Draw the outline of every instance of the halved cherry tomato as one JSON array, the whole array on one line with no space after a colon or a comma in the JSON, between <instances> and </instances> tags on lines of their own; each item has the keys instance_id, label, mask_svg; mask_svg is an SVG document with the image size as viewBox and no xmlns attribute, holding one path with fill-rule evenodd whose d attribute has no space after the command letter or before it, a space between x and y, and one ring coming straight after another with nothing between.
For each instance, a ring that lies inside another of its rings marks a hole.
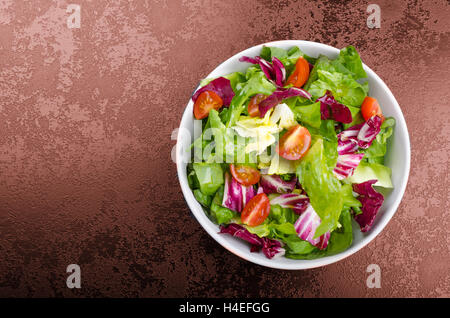
<instances>
[{"instance_id":1,"label":"halved cherry tomato","mask_svg":"<svg viewBox=\"0 0 450 318\"><path fill-rule=\"evenodd\" d=\"M279 143L276 149L277 153L284 158L290 160L298 160L306 153L310 146L311 140L311 136L307 128L300 125L296 125L288 130L280 139Z\"/></svg>"},{"instance_id":2,"label":"halved cherry tomato","mask_svg":"<svg viewBox=\"0 0 450 318\"><path fill-rule=\"evenodd\" d=\"M299 57L296 63L295 69L288 79L287 83L285 84L291 84L295 87L301 88L306 82L308 80L310 72L309 64L303 57Z\"/></svg>"},{"instance_id":3,"label":"halved cherry tomato","mask_svg":"<svg viewBox=\"0 0 450 318\"><path fill-rule=\"evenodd\" d=\"M259 117L260 113L259 112L259 103L265 99L267 98L267 96L263 94L258 94L254 96L253 96L250 101L248 107L248 112L249 116L254 117Z\"/></svg>"},{"instance_id":4,"label":"halved cherry tomato","mask_svg":"<svg viewBox=\"0 0 450 318\"><path fill-rule=\"evenodd\" d=\"M364 100L361 106L361 109L362 115L366 121L373 116L377 115L378 116L384 121L384 116L382 115L382 111L378 102L375 98L367 96Z\"/></svg>"},{"instance_id":5,"label":"halved cherry tomato","mask_svg":"<svg viewBox=\"0 0 450 318\"><path fill-rule=\"evenodd\" d=\"M245 186L250 186L256 184L260 179L260 172L256 169L252 167L244 165L240 165L238 164L236 165L230 164L230 171L233 177L241 184Z\"/></svg>"},{"instance_id":6,"label":"halved cherry tomato","mask_svg":"<svg viewBox=\"0 0 450 318\"><path fill-rule=\"evenodd\" d=\"M261 225L270 213L270 201L268 197L265 193L260 193L252 198L245 206L241 214L241 221L245 224L251 227Z\"/></svg>"},{"instance_id":7,"label":"halved cherry tomato","mask_svg":"<svg viewBox=\"0 0 450 318\"><path fill-rule=\"evenodd\" d=\"M219 110L223 106L223 102L220 96L218 96L215 92L211 91L205 91L200 94L195 102L194 107L194 115L196 119L202 119L208 117L209 113L211 109Z\"/></svg>"}]
</instances>

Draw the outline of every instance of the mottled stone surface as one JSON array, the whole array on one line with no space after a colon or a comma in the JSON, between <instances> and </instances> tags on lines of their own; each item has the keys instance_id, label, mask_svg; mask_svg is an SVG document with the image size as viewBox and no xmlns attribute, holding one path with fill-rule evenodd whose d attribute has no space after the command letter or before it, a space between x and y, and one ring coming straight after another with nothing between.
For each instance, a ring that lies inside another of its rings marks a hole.
<instances>
[{"instance_id":1,"label":"mottled stone surface","mask_svg":"<svg viewBox=\"0 0 450 318\"><path fill-rule=\"evenodd\" d=\"M450 296L449 207L449 135L450 7L448 1L374 1L381 6L382 20L381 29L367 29L366 22L368 1L246 1L170 0L162 1L0 0L0 296L163 297L208 296L299 297ZM283 39L304 39L341 47L352 44L359 50L363 59L389 86L402 108L408 125L412 144L412 164L409 184L398 212L382 233L364 249L339 263L307 271L281 271L253 265L231 254L215 242L191 216L180 190L174 163L170 159L172 130L177 127L188 98L199 81L225 59L248 47L265 42ZM66 266L71 263L80 264L82 271L82 289L73 291L66 287ZM382 289L368 289L366 267L372 263L380 264L382 272ZM81 29L69 29L66 25L68 2L81 4Z\"/></svg>"}]
</instances>

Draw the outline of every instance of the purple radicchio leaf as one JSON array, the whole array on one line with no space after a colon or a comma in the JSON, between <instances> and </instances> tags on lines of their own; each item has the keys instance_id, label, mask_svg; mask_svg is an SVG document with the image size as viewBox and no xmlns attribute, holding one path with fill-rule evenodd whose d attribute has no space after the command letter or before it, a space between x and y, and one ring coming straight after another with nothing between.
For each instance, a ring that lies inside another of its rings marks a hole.
<instances>
[{"instance_id":1,"label":"purple radicchio leaf","mask_svg":"<svg viewBox=\"0 0 450 318\"><path fill-rule=\"evenodd\" d=\"M233 223L226 225L221 225L220 228L220 232L218 232L222 234L226 233L239 238L248 242L253 246L255 246L262 247L262 243L261 238L256 235L251 233L246 229L243 226Z\"/></svg>"},{"instance_id":2,"label":"purple radicchio leaf","mask_svg":"<svg viewBox=\"0 0 450 318\"><path fill-rule=\"evenodd\" d=\"M279 257L284 255L285 254L285 250L282 246L281 241L271 239L264 237L262 239L263 242L262 251L267 258L271 259L275 257Z\"/></svg>"},{"instance_id":3,"label":"purple radicchio leaf","mask_svg":"<svg viewBox=\"0 0 450 318\"><path fill-rule=\"evenodd\" d=\"M359 148L357 139L355 138L351 138L344 140L342 140L338 135L338 145L337 149L338 151L338 155L352 154L356 152Z\"/></svg>"},{"instance_id":4,"label":"purple radicchio leaf","mask_svg":"<svg viewBox=\"0 0 450 318\"><path fill-rule=\"evenodd\" d=\"M256 252L262 250L265 256L270 259L284 255L285 251L280 241L271 239L265 237L261 238L256 235L251 233L246 229L243 226L233 223L226 225L220 225L220 233L225 233L237 237L250 243L251 245L250 252Z\"/></svg>"},{"instance_id":5,"label":"purple radicchio leaf","mask_svg":"<svg viewBox=\"0 0 450 318\"><path fill-rule=\"evenodd\" d=\"M225 174L225 178L224 193L222 202L222 206L229 208L229 209L240 213L243 209L248 201L255 196L255 190L253 186L246 186L248 187L242 185L227 172Z\"/></svg>"},{"instance_id":6,"label":"purple radicchio leaf","mask_svg":"<svg viewBox=\"0 0 450 318\"><path fill-rule=\"evenodd\" d=\"M382 119L378 116L373 116L365 122L351 127L341 132L337 135L338 139L338 154L344 154L353 153L359 149L357 148L367 149L371 145L373 141L381 130Z\"/></svg>"},{"instance_id":7,"label":"purple radicchio leaf","mask_svg":"<svg viewBox=\"0 0 450 318\"><path fill-rule=\"evenodd\" d=\"M295 214L300 215L307 209L310 204L310 200L309 199L306 195L293 193L289 193L285 194L282 194L271 200L270 203L272 205L279 205L284 208L291 208Z\"/></svg>"},{"instance_id":8,"label":"purple radicchio leaf","mask_svg":"<svg viewBox=\"0 0 450 318\"><path fill-rule=\"evenodd\" d=\"M239 60L240 62L244 62L259 65L261 69L267 78L268 80L272 81L272 82L276 80L275 71L272 65L267 61L258 56L254 57L255 58L244 56L242 56Z\"/></svg>"},{"instance_id":9,"label":"purple radicchio leaf","mask_svg":"<svg viewBox=\"0 0 450 318\"><path fill-rule=\"evenodd\" d=\"M265 194L278 193L288 193L292 192L295 188L297 181L297 177L293 177L290 181L286 181L282 179L279 175L275 175L261 174L260 185L263 189Z\"/></svg>"},{"instance_id":10,"label":"purple radicchio leaf","mask_svg":"<svg viewBox=\"0 0 450 318\"><path fill-rule=\"evenodd\" d=\"M294 224L294 227L297 233L300 238L309 242L313 245L320 249L324 249L328 246L328 242L330 237L330 231L317 238L313 238L317 229L321 223L321 219L313 209L311 204L309 204L306 210L300 216Z\"/></svg>"},{"instance_id":11,"label":"purple radicchio leaf","mask_svg":"<svg viewBox=\"0 0 450 318\"><path fill-rule=\"evenodd\" d=\"M273 68L275 75L275 82L277 86L282 87L284 82L286 78L286 70L284 66L280 60L278 58L274 57L273 56L272 61Z\"/></svg>"},{"instance_id":12,"label":"purple radicchio leaf","mask_svg":"<svg viewBox=\"0 0 450 318\"><path fill-rule=\"evenodd\" d=\"M376 192L373 186L378 180L370 180L365 182L357 184L353 184L353 190L360 195L356 198L362 203L362 213L355 216L355 220L360 226L362 232L366 232L370 230L372 226L376 216L383 203L384 199L383 194Z\"/></svg>"},{"instance_id":13,"label":"purple radicchio leaf","mask_svg":"<svg viewBox=\"0 0 450 318\"><path fill-rule=\"evenodd\" d=\"M291 87L289 88L278 88L269 96L260 103L259 106L260 117L263 118L268 111L279 104L285 99L292 97L298 96L309 99L311 98L311 94L301 88Z\"/></svg>"},{"instance_id":14,"label":"purple radicchio leaf","mask_svg":"<svg viewBox=\"0 0 450 318\"><path fill-rule=\"evenodd\" d=\"M334 119L335 121L347 124L352 122L352 116L350 111L348 107L342 104L337 102L330 91L327 91L325 95L317 99L316 101L320 101L321 109L321 119L323 120L330 119Z\"/></svg>"},{"instance_id":15,"label":"purple radicchio leaf","mask_svg":"<svg viewBox=\"0 0 450 318\"><path fill-rule=\"evenodd\" d=\"M370 118L364 123L359 131L357 136L358 142L359 147L365 149L369 148L373 141L381 130L382 118L378 116L375 115Z\"/></svg>"},{"instance_id":16,"label":"purple radicchio leaf","mask_svg":"<svg viewBox=\"0 0 450 318\"><path fill-rule=\"evenodd\" d=\"M222 99L224 108L230 106L231 101L235 95L235 94L231 86L231 81L223 77L219 77L199 89L193 94L192 99L195 103L200 94L206 91L211 91L215 93Z\"/></svg>"},{"instance_id":17,"label":"purple radicchio leaf","mask_svg":"<svg viewBox=\"0 0 450 318\"><path fill-rule=\"evenodd\" d=\"M349 153L349 154L338 155L336 166L333 171L334 175L340 180L349 177L353 175L354 171L359 164L362 159L364 155L364 153L359 153L353 154Z\"/></svg>"},{"instance_id":18,"label":"purple radicchio leaf","mask_svg":"<svg viewBox=\"0 0 450 318\"><path fill-rule=\"evenodd\" d=\"M282 87L284 82L286 78L286 70L282 62L278 58L274 57L272 59L272 64L267 61L259 56L254 57L254 58L246 56L242 56L239 60L241 62L245 62L259 65L261 69L269 81L274 82L278 87Z\"/></svg>"}]
</instances>

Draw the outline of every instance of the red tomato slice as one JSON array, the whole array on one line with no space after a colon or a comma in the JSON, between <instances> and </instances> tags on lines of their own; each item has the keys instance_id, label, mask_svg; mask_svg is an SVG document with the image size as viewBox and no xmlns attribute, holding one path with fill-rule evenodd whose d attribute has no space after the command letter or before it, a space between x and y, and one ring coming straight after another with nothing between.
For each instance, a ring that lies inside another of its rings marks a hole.
<instances>
[{"instance_id":1,"label":"red tomato slice","mask_svg":"<svg viewBox=\"0 0 450 318\"><path fill-rule=\"evenodd\" d=\"M243 165L236 165L230 164L230 171L233 177L241 184L245 186L250 186L255 184L259 182L260 178L260 172L256 169L249 166Z\"/></svg>"},{"instance_id":2,"label":"red tomato slice","mask_svg":"<svg viewBox=\"0 0 450 318\"><path fill-rule=\"evenodd\" d=\"M258 94L254 96L253 96L250 101L248 107L248 112L249 116L254 117L259 117L260 113L259 112L259 103L265 99L267 98L267 96L263 94Z\"/></svg>"},{"instance_id":3,"label":"red tomato slice","mask_svg":"<svg viewBox=\"0 0 450 318\"><path fill-rule=\"evenodd\" d=\"M308 130L304 127L300 125L296 125L288 130L280 139L279 143L276 149L277 153L284 158L290 160L298 160L306 153L310 146L311 140L311 136Z\"/></svg>"},{"instance_id":4,"label":"red tomato slice","mask_svg":"<svg viewBox=\"0 0 450 318\"><path fill-rule=\"evenodd\" d=\"M262 224L269 214L270 212L270 201L265 193L260 193L251 199L245 206L241 214L241 221L245 224L252 227Z\"/></svg>"},{"instance_id":5,"label":"red tomato slice","mask_svg":"<svg viewBox=\"0 0 450 318\"><path fill-rule=\"evenodd\" d=\"M378 116L382 118L382 120L384 120L384 116L382 115L382 111L380 106L378 102L375 98L367 96L364 100L361 106L361 110L363 117L366 121L373 116L377 115Z\"/></svg>"},{"instance_id":6,"label":"red tomato slice","mask_svg":"<svg viewBox=\"0 0 450 318\"><path fill-rule=\"evenodd\" d=\"M202 119L208 117L209 113L211 109L219 110L223 106L223 102L220 96L218 96L215 92L209 91L205 91L200 94L195 102L194 107L194 115L196 119Z\"/></svg>"},{"instance_id":7,"label":"red tomato slice","mask_svg":"<svg viewBox=\"0 0 450 318\"><path fill-rule=\"evenodd\" d=\"M296 65L295 69L292 73L288 79L286 84L291 84L295 87L301 88L306 82L308 80L310 73L309 64L303 57L299 57L296 63Z\"/></svg>"}]
</instances>

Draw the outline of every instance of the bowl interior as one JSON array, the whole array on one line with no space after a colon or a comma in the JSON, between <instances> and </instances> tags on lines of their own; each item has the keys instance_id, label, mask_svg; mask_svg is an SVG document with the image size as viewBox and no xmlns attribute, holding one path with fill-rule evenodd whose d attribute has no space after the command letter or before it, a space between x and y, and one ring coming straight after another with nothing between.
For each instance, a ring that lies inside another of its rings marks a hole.
<instances>
[{"instance_id":1,"label":"bowl interior","mask_svg":"<svg viewBox=\"0 0 450 318\"><path fill-rule=\"evenodd\" d=\"M354 240L350 248L338 254L314 260L294 260L282 257L269 260L261 253L250 253L249 247L247 243L228 235L218 234L219 227L208 218L194 196L188 185L186 171L187 160L190 156L188 151L194 135L193 103L190 98L182 118L178 135L176 151L176 157L178 174L183 194L193 214L207 232L219 243L233 253L251 262L265 266L282 269L304 269L322 266L338 261L354 253L370 242L386 225L396 211L405 190L409 173L410 159L410 146L408 133L405 121L399 105L386 85L370 68L364 65L364 69L367 73L370 89L369 95L377 98L385 115L394 117L396 121L395 131L388 144L387 154L384 163L392 169L392 180L394 188L388 191L384 191L385 201L377 216L370 232L364 234L359 230L359 226L354 222L353 227ZM238 61L241 56L258 56L263 45L270 46L275 46L286 49L297 46L308 55L315 57L321 54L333 58L339 56L339 50L324 44L306 41L289 40L262 44L248 49L237 54L221 64L206 77L219 77L237 71L245 71L249 65Z\"/></svg>"}]
</instances>

